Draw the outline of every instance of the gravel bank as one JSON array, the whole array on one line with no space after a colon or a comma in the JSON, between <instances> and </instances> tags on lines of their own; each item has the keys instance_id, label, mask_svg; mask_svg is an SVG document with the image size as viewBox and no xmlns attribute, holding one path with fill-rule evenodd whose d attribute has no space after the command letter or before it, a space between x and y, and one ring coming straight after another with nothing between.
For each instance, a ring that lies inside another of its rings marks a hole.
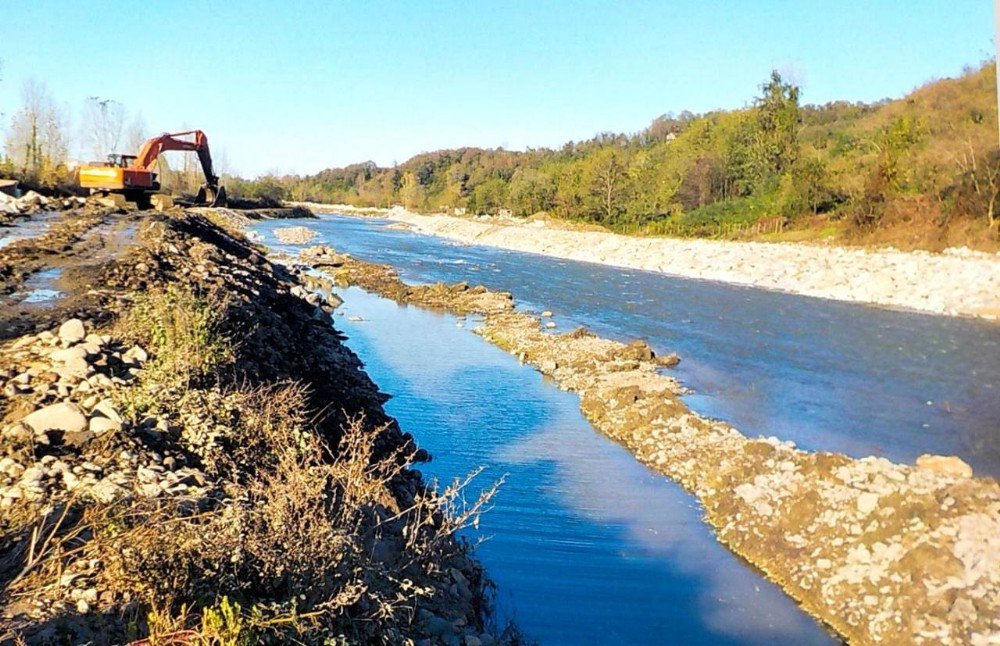
<instances>
[{"instance_id":1,"label":"gravel bank","mask_svg":"<svg viewBox=\"0 0 1000 646\"><path fill-rule=\"evenodd\" d=\"M489 581L455 532L479 512L425 485L411 464L428 458L383 410L384 397L330 323L335 301L320 302L296 269L273 264L209 213L202 215L178 209L133 220L129 213L90 209L70 212L46 234L12 243L0 255L0 289L11 292L31 274L61 261L68 275L64 297L13 325L14 309L0 306L0 643L370 643L481 644L516 643L517 635L489 627ZM95 254L85 231L110 230L121 222L131 225L121 244Z\"/></svg>"}]
</instances>

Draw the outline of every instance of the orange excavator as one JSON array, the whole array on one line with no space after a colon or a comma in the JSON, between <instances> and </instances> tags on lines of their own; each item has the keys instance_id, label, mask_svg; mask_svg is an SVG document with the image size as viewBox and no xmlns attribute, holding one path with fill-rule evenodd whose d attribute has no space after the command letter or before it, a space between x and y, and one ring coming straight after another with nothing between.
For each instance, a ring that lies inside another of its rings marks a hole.
<instances>
[{"instance_id":1,"label":"orange excavator","mask_svg":"<svg viewBox=\"0 0 1000 646\"><path fill-rule=\"evenodd\" d=\"M219 185L219 178L214 174L207 136L200 130L172 133L166 133L150 139L144 143L138 155L110 154L106 162L92 162L80 167L78 174L78 182L81 187L90 190L91 194L120 195L126 200L137 203L142 208L149 208L151 200L160 204L173 203L168 196L156 195L161 186L154 171L159 155L167 151L193 151L197 153L207 182L199 188L195 203L201 205L224 206L226 202L225 188Z\"/></svg>"}]
</instances>

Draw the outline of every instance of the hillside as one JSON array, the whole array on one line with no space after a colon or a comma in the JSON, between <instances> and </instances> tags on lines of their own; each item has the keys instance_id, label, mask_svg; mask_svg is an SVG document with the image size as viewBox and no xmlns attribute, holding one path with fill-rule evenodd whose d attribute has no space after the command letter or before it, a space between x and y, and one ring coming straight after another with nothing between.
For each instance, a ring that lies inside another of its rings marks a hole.
<instances>
[{"instance_id":1,"label":"hillside","mask_svg":"<svg viewBox=\"0 0 1000 646\"><path fill-rule=\"evenodd\" d=\"M621 233L786 240L832 239L840 243L935 249L964 245L987 250L999 249L995 201L1000 192L995 65L990 62L959 77L930 82L902 98L871 104L835 102L820 106L800 104L800 90L774 73L748 108L697 115L688 112L658 116L647 129L633 135L602 133L587 141L570 142L557 150L450 149L420 154L391 169L366 162L304 176L264 177L252 181L230 178L232 195L372 206L400 204L411 210L501 214L525 217L541 214L596 224Z\"/></svg>"}]
</instances>

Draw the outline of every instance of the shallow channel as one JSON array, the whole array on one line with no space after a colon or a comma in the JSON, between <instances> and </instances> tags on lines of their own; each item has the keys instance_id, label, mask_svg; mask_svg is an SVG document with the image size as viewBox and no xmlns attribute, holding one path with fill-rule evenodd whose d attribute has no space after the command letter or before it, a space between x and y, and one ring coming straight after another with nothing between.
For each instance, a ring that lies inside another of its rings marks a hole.
<instances>
[{"instance_id":1,"label":"shallow channel","mask_svg":"<svg viewBox=\"0 0 1000 646\"><path fill-rule=\"evenodd\" d=\"M506 478L491 508L469 538L488 538L476 550L498 587L499 619L514 618L527 636L546 644L618 643L767 644L777 639L799 644L830 644L831 638L786 595L746 566L715 541L692 497L668 480L641 467L628 452L595 432L579 412L578 398L547 383L540 374L468 331L475 322L397 304L355 288L337 290L345 302L335 320L379 387L394 396L385 407L435 458L420 470L444 484L479 467L485 468L471 487L470 498L502 477Z\"/></svg>"}]
</instances>

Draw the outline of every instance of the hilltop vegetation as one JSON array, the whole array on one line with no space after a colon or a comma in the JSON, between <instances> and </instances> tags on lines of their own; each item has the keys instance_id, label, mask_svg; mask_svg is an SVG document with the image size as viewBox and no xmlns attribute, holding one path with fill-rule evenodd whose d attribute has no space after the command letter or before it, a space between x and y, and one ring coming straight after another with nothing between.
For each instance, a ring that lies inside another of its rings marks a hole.
<instances>
[{"instance_id":1,"label":"hilltop vegetation","mask_svg":"<svg viewBox=\"0 0 1000 646\"><path fill-rule=\"evenodd\" d=\"M810 239L833 237L842 241L937 249L958 244L997 249L997 197L1000 193L995 64L989 63L955 78L931 82L903 98L873 104L834 102L819 106L801 104L799 89L774 72L748 108L697 115L687 112L660 116L646 129L633 135L602 133L587 141L570 142L557 150L450 149L420 154L390 169L366 162L304 176L262 177L252 181L230 178L231 195L383 207L398 203L412 210L499 214L527 217L542 213L559 218L601 225L622 233L721 236L763 235L775 239Z\"/></svg>"}]
</instances>

